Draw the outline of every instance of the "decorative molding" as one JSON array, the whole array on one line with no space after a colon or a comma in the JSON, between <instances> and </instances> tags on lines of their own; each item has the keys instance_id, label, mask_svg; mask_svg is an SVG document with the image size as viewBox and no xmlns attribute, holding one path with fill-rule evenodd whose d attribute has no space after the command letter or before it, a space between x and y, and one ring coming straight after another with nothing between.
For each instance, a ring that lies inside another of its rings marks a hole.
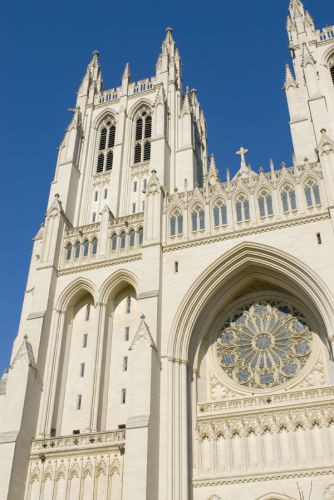
<instances>
[{"instance_id":1,"label":"decorative molding","mask_svg":"<svg viewBox=\"0 0 334 500\"><path fill-rule=\"evenodd\" d=\"M299 468L290 472L290 471L275 472L263 474L259 473L255 473L250 475L235 475L234 477L224 478L206 478L193 480L193 484L194 488L217 486L221 486L233 484L245 484L269 481L274 480L281 480L301 478L306 477L325 476L334 474L334 467L313 468L308 469L306 468Z\"/></svg>"},{"instance_id":2,"label":"decorative molding","mask_svg":"<svg viewBox=\"0 0 334 500\"><path fill-rule=\"evenodd\" d=\"M157 348L155 343L150 332L150 330L146 322L145 321L145 315L142 315L141 318L140 324L135 335L129 348L129 350L134 350L137 345L141 343L147 344L150 347L157 351Z\"/></svg>"},{"instance_id":3,"label":"decorative molding","mask_svg":"<svg viewBox=\"0 0 334 500\"><path fill-rule=\"evenodd\" d=\"M218 241L229 240L259 233L274 231L279 229L312 223L330 219L330 214L327 212L314 216L307 216L287 221L281 221L261 226L254 227L247 229L236 230L227 232L223 234L206 236L196 239L170 244L166 242L163 246L163 252L170 252L185 248L190 248L195 246L204 245Z\"/></svg>"},{"instance_id":4,"label":"decorative molding","mask_svg":"<svg viewBox=\"0 0 334 500\"><path fill-rule=\"evenodd\" d=\"M97 269L126 263L141 260L143 255L137 253L137 254L129 256L120 257L114 260L111 259L105 260L104 259L96 262L84 265L81 265L75 268L74 267L67 269L62 268L58 272L58 276L71 274L80 272L89 271L93 269Z\"/></svg>"}]
</instances>

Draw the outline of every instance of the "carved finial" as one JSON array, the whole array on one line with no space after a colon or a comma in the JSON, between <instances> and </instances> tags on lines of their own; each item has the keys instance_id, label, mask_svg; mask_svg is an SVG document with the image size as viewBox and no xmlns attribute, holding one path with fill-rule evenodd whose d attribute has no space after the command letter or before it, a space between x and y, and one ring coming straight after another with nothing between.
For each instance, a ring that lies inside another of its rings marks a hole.
<instances>
[{"instance_id":1,"label":"carved finial","mask_svg":"<svg viewBox=\"0 0 334 500\"><path fill-rule=\"evenodd\" d=\"M286 168L286 163L285 162L281 162L281 166L283 169Z\"/></svg>"},{"instance_id":2,"label":"carved finial","mask_svg":"<svg viewBox=\"0 0 334 500\"><path fill-rule=\"evenodd\" d=\"M28 335L26 333L23 338L26 340L28 339Z\"/></svg>"},{"instance_id":3,"label":"carved finial","mask_svg":"<svg viewBox=\"0 0 334 500\"><path fill-rule=\"evenodd\" d=\"M98 50L94 50L92 54L94 56L99 56L99 51Z\"/></svg>"},{"instance_id":4,"label":"carved finial","mask_svg":"<svg viewBox=\"0 0 334 500\"><path fill-rule=\"evenodd\" d=\"M275 168L274 163L272 157L270 160L270 168L271 172L274 172Z\"/></svg>"},{"instance_id":5,"label":"carved finial","mask_svg":"<svg viewBox=\"0 0 334 500\"><path fill-rule=\"evenodd\" d=\"M226 170L226 178L228 183L230 183L230 171L228 167Z\"/></svg>"},{"instance_id":6,"label":"carved finial","mask_svg":"<svg viewBox=\"0 0 334 500\"><path fill-rule=\"evenodd\" d=\"M143 314L142 313L140 317L143 321L144 320L146 316Z\"/></svg>"},{"instance_id":7,"label":"carved finial","mask_svg":"<svg viewBox=\"0 0 334 500\"><path fill-rule=\"evenodd\" d=\"M173 32L173 28L169 26L169 27L166 28L166 33L169 34L167 33L172 33Z\"/></svg>"},{"instance_id":8,"label":"carved finial","mask_svg":"<svg viewBox=\"0 0 334 500\"><path fill-rule=\"evenodd\" d=\"M259 167L259 172L260 174L263 173L264 170L262 166Z\"/></svg>"}]
</instances>

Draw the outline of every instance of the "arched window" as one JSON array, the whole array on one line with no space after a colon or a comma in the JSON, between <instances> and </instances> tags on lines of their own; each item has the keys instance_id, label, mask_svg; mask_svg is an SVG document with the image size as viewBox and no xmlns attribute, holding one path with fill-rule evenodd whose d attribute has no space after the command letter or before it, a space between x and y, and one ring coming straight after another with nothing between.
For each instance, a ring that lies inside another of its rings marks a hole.
<instances>
[{"instance_id":1,"label":"arched window","mask_svg":"<svg viewBox=\"0 0 334 500\"><path fill-rule=\"evenodd\" d=\"M117 235L115 234L113 234L111 238L111 250L114 251L117 249Z\"/></svg>"},{"instance_id":2,"label":"arched window","mask_svg":"<svg viewBox=\"0 0 334 500\"><path fill-rule=\"evenodd\" d=\"M223 201L219 200L215 205L213 209L214 226L217 227L222 226L227 224L227 208Z\"/></svg>"},{"instance_id":3,"label":"arched window","mask_svg":"<svg viewBox=\"0 0 334 500\"><path fill-rule=\"evenodd\" d=\"M80 242L76 242L75 247L74 257L77 258L79 258L80 254Z\"/></svg>"},{"instance_id":4,"label":"arched window","mask_svg":"<svg viewBox=\"0 0 334 500\"><path fill-rule=\"evenodd\" d=\"M143 244L143 228L140 228L138 231L138 244L141 245Z\"/></svg>"},{"instance_id":5,"label":"arched window","mask_svg":"<svg viewBox=\"0 0 334 500\"><path fill-rule=\"evenodd\" d=\"M113 162L113 150L115 142L116 127L113 121L110 117L106 117L103 123L102 127L100 131L99 150L97 158L97 162L96 173L103 173L101 172L112 170Z\"/></svg>"},{"instance_id":6,"label":"arched window","mask_svg":"<svg viewBox=\"0 0 334 500\"><path fill-rule=\"evenodd\" d=\"M268 192L264 191L262 191L259 196L258 198L258 202L259 210L260 217L263 217L273 215L273 208L272 197Z\"/></svg>"},{"instance_id":7,"label":"arched window","mask_svg":"<svg viewBox=\"0 0 334 500\"><path fill-rule=\"evenodd\" d=\"M135 243L135 232L132 228L132 230L130 230L129 235L129 243L130 247L133 247Z\"/></svg>"},{"instance_id":8,"label":"arched window","mask_svg":"<svg viewBox=\"0 0 334 500\"><path fill-rule=\"evenodd\" d=\"M200 206L196 206L193 210L191 215L192 231L204 230L205 226L205 213L202 207Z\"/></svg>"},{"instance_id":9,"label":"arched window","mask_svg":"<svg viewBox=\"0 0 334 500\"><path fill-rule=\"evenodd\" d=\"M126 233L124 232L122 232L120 236L120 248L123 249L125 248L126 244Z\"/></svg>"},{"instance_id":10,"label":"arched window","mask_svg":"<svg viewBox=\"0 0 334 500\"><path fill-rule=\"evenodd\" d=\"M69 243L66 248L66 260L70 260L72 255L72 245Z\"/></svg>"},{"instance_id":11,"label":"arched window","mask_svg":"<svg viewBox=\"0 0 334 500\"><path fill-rule=\"evenodd\" d=\"M151 152L151 145L152 123L152 118L149 112L148 108L144 108L139 112L137 117L135 121L135 133L134 156L134 163L138 163L145 162L150 160Z\"/></svg>"},{"instance_id":12,"label":"arched window","mask_svg":"<svg viewBox=\"0 0 334 500\"><path fill-rule=\"evenodd\" d=\"M177 210L171 215L170 220L170 236L180 235L183 234L183 215Z\"/></svg>"},{"instance_id":13,"label":"arched window","mask_svg":"<svg viewBox=\"0 0 334 500\"><path fill-rule=\"evenodd\" d=\"M96 255L97 251L97 240L95 237L92 241L92 255Z\"/></svg>"},{"instance_id":14,"label":"arched window","mask_svg":"<svg viewBox=\"0 0 334 500\"><path fill-rule=\"evenodd\" d=\"M283 208L283 212L287 212L292 210L296 210L297 206L296 201L296 195L294 189L289 185L285 185L282 190L281 193L282 204Z\"/></svg>"},{"instance_id":15,"label":"arched window","mask_svg":"<svg viewBox=\"0 0 334 500\"><path fill-rule=\"evenodd\" d=\"M89 250L89 241L87 240L85 240L83 244L83 255L84 257L88 256Z\"/></svg>"},{"instance_id":16,"label":"arched window","mask_svg":"<svg viewBox=\"0 0 334 500\"><path fill-rule=\"evenodd\" d=\"M249 200L243 195L242 195L238 197L238 198L235 205L236 212L237 222L245 221L250 219L250 215Z\"/></svg>"},{"instance_id":17,"label":"arched window","mask_svg":"<svg viewBox=\"0 0 334 500\"><path fill-rule=\"evenodd\" d=\"M306 200L307 206L310 207L321 204L320 191L319 187L315 181L313 180L309 180L305 185L304 189Z\"/></svg>"}]
</instances>

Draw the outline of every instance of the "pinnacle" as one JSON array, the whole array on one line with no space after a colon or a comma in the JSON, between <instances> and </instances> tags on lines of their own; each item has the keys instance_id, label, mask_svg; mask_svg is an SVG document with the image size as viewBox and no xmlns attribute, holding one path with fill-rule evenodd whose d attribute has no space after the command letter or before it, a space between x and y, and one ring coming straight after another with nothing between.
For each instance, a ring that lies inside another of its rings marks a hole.
<instances>
[{"instance_id":1,"label":"pinnacle","mask_svg":"<svg viewBox=\"0 0 334 500\"><path fill-rule=\"evenodd\" d=\"M123 74L123 79L129 79L129 81L131 76L130 69L130 64L127 62L124 69Z\"/></svg>"},{"instance_id":2,"label":"pinnacle","mask_svg":"<svg viewBox=\"0 0 334 500\"><path fill-rule=\"evenodd\" d=\"M296 85L296 83L294 78L289 64L286 64L285 69L285 81L284 85L286 89L290 87L291 86L295 87Z\"/></svg>"}]
</instances>

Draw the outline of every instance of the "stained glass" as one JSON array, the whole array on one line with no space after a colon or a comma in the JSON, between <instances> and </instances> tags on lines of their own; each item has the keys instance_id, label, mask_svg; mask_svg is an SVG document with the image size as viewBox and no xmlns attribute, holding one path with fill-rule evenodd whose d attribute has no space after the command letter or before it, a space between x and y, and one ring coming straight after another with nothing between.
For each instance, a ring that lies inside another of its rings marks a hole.
<instances>
[{"instance_id":1,"label":"stained glass","mask_svg":"<svg viewBox=\"0 0 334 500\"><path fill-rule=\"evenodd\" d=\"M298 374L305 364L310 355L313 336L306 324L302 315L295 310L296 316L292 314L292 308L283 304L262 304L248 305L241 313L234 313L230 321L225 324L216 342L216 352L219 363L227 375L240 384L245 386L261 388L269 388L286 382Z\"/></svg>"}]
</instances>

